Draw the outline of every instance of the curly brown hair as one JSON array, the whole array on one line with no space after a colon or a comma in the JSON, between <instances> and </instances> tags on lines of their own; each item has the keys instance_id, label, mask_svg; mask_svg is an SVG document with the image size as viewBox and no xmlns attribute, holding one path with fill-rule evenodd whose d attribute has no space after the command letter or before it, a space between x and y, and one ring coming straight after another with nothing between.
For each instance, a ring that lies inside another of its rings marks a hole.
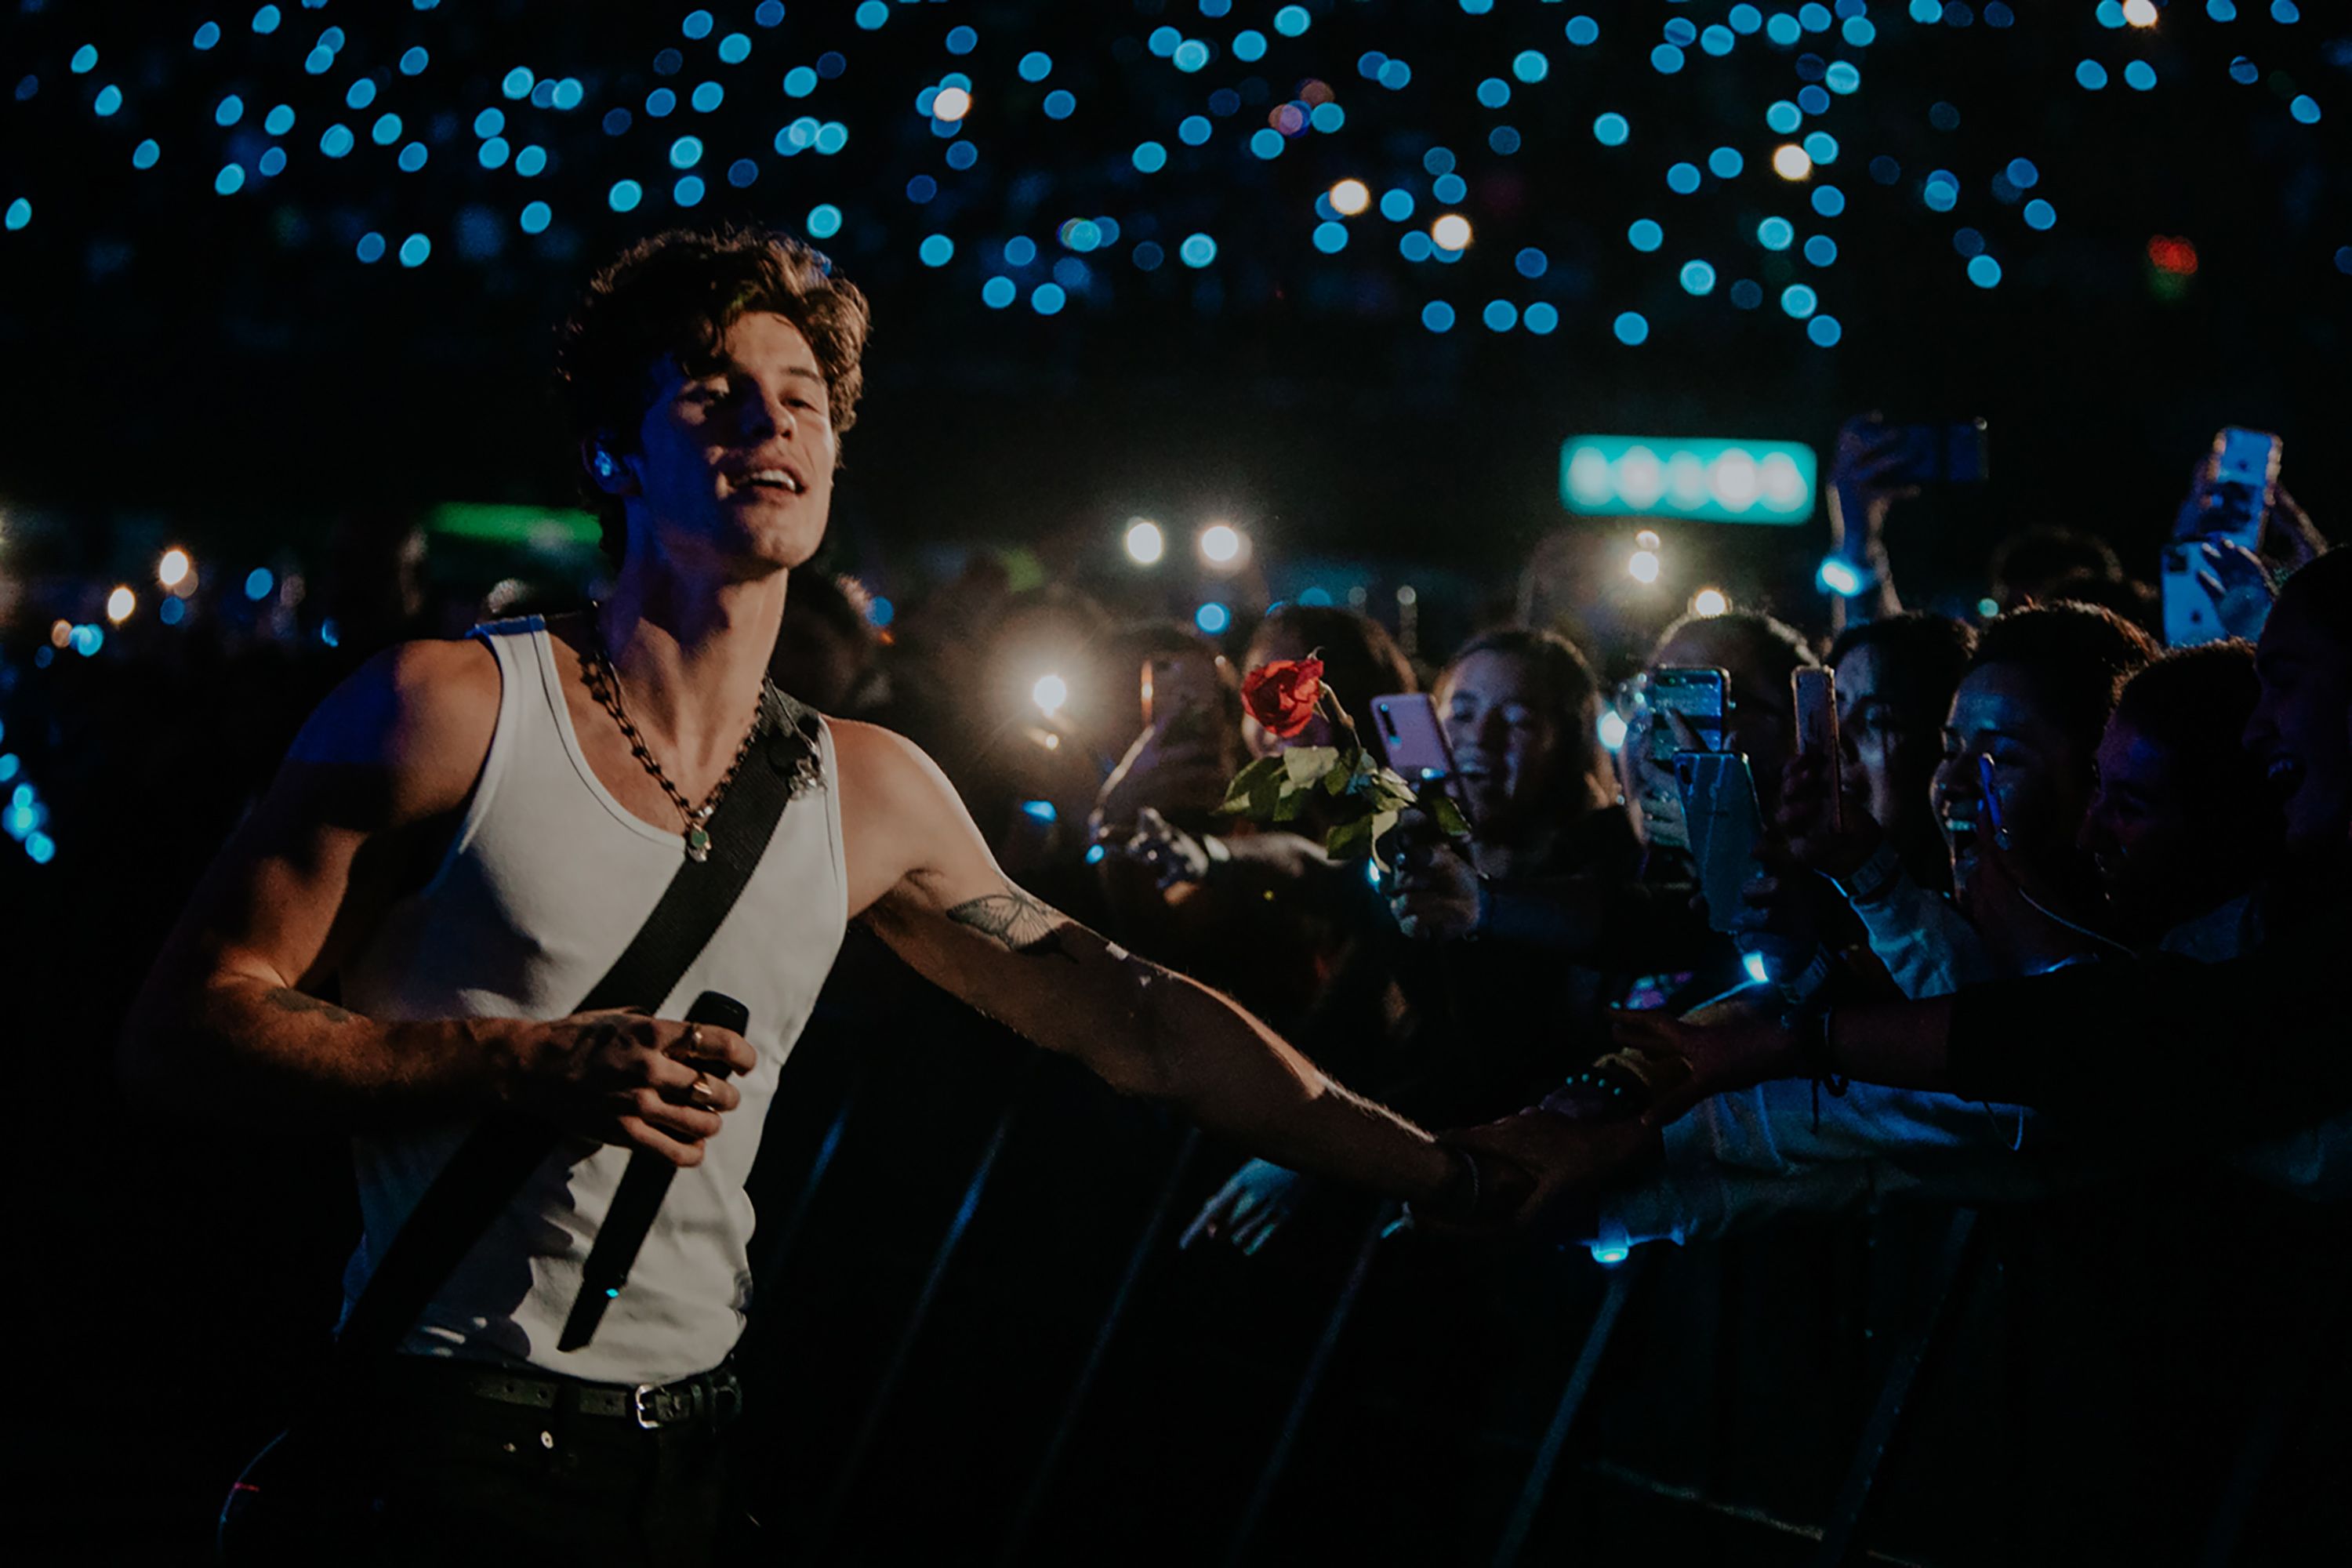
<instances>
[{"instance_id":1,"label":"curly brown hair","mask_svg":"<svg viewBox=\"0 0 2352 1568\"><path fill-rule=\"evenodd\" d=\"M807 339L826 384L831 422L837 436L853 426L863 381L861 361L871 321L866 298L855 286L833 274L831 259L797 237L763 227L667 230L635 243L596 273L560 332L556 368L573 435L582 442L604 439L629 450L653 395L652 367L669 357L692 374L709 364L735 321L751 311L770 311L786 318ZM595 487L583 472L583 493L600 518L604 552L617 565L626 544L622 504Z\"/></svg>"}]
</instances>

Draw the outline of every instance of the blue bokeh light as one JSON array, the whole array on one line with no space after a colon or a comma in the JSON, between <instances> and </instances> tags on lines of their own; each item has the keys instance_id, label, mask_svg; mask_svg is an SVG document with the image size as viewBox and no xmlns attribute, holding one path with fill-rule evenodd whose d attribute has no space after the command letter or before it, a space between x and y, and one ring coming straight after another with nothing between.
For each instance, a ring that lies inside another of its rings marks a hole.
<instances>
[{"instance_id":1,"label":"blue bokeh light","mask_svg":"<svg viewBox=\"0 0 2352 1568\"><path fill-rule=\"evenodd\" d=\"M1790 285L1782 290L1780 300L1782 310L1790 317L1801 320L1813 314L1818 307L1818 295L1811 286L1800 283Z\"/></svg>"},{"instance_id":2,"label":"blue bokeh light","mask_svg":"<svg viewBox=\"0 0 2352 1568\"><path fill-rule=\"evenodd\" d=\"M1613 334L1620 342L1628 346L1637 346L1644 342L1649 335L1649 324L1645 317L1639 312L1628 310L1618 314L1612 324Z\"/></svg>"},{"instance_id":3,"label":"blue bokeh light","mask_svg":"<svg viewBox=\"0 0 2352 1568\"><path fill-rule=\"evenodd\" d=\"M1424 305L1421 313L1421 321L1425 329L1433 333L1444 333L1451 331L1456 321L1456 314L1451 304L1443 300L1431 300Z\"/></svg>"},{"instance_id":4,"label":"blue bokeh light","mask_svg":"<svg viewBox=\"0 0 2352 1568\"><path fill-rule=\"evenodd\" d=\"M1627 241L1634 249L1644 253L1654 252L1663 244L1663 229L1654 219L1643 218L1634 221L1627 229Z\"/></svg>"},{"instance_id":5,"label":"blue bokeh light","mask_svg":"<svg viewBox=\"0 0 2352 1568\"><path fill-rule=\"evenodd\" d=\"M1695 296L1704 296L1712 292L1717 281L1717 271L1711 264L1703 259L1692 259L1682 265L1677 279L1685 291Z\"/></svg>"},{"instance_id":6,"label":"blue bokeh light","mask_svg":"<svg viewBox=\"0 0 2352 1568\"><path fill-rule=\"evenodd\" d=\"M1184 265L1197 269L1209 266L1215 260L1218 251L1216 241L1209 234L1197 232L1186 237L1179 247L1179 255Z\"/></svg>"},{"instance_id":7,"label":"blue bokeh light","mask_svg":"<svg viewBox=\"0 0 2352 1568\"><path fill-rule=\"evenodd\" d=\"M1522 315L1522 324L1526 331L1538 336L1548 335L1557 329L1560 318L1556 307L1548 302L1538 301L1528 305Z\"/></svg>"},{"instance_id":8,"label":"blue bokeh light","mask_svg":"<svg viewBox=\"0 0 2352 1568\"><path fill-rule=\"evenodd\" d=\"M1622 114L1612 111L1601 115L1593 121L1592 134L1603 146L1622 146L1630 137L1630 124Z\"/></svg>"}]
</instances>

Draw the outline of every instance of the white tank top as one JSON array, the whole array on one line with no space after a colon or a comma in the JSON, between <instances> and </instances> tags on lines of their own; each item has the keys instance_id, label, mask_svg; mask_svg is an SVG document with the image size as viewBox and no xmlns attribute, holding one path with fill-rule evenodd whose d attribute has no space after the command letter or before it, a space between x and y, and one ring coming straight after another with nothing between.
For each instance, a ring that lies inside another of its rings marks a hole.
<instances>
[{"instance_id":1,"label":"white tank top","mask_svg":"<svg viewBox=\"0 0 2352 1568\"><path fill-rule=\"evenodd\" d=\"M657 1011L676 1019L708 988L744 1002L758 1069L735 1080L742 1097L697 1168L678 1170L629 1279L587 1348L559 1352L555 1342L580 1287L583 1264L630 1156L628 1150L572 1139L548 1158L436 1296L402 1347L407 1352L522 1363L599 1382L659 1383L714 1367L739 1339L748 1301L752 1209L744 1187L782 1063L803 1027L845 932L846 894L835 750L828 731L819 738L819 783L793 798L759 867L715 935ZM571 723L551 641L538 616L475 628L497 658L503 686L494 735L464 821L430 883L392 908L371 941L341 972L343 1003L364 1016L387 1020L465 1016L558 1018L572 1011L638 931L684 858L682 837L634 817L593 775ZM387 1244L472 1127L471 1120L353 1141L364 1233L345 1275L346 1313Z\"/></svg>"}]
</instances>

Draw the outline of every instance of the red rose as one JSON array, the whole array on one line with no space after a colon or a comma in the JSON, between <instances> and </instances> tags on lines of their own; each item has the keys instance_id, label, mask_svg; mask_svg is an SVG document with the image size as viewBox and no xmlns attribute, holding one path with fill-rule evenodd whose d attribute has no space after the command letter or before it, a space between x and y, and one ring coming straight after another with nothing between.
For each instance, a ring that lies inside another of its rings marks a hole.
<instances>
[{"instance_id":1,"label":"red rose","mask_svg":"<svg viewBox=\"0 0 2352 1568\"><path fill-rule=\"evenodd\" d=\"M1250 715L1273 735L1286 739L1299 734L1314 718L1322 690L1323 661L1311 658L1302 660L1274 661L1250 670L1244 679L1242 692L1244 702Z\"/></svg>"}]
</instances>

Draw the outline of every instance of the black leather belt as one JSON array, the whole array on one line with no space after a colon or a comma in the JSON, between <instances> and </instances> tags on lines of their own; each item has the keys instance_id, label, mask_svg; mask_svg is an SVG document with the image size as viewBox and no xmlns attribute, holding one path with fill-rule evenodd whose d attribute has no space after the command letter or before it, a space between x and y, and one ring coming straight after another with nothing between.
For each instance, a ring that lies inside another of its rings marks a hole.
<instances>
[{"instance_id":1,"label":"black leather belt","mask_svg":"<svg viewBox=\"0 0 2352 1568\"><path fill-rule=\"evenodd\" d=\"M398 1355L383 1376L386 1393L421 1394L449 1392L541 1411L625 1420L646 1431L700 1424L714 1428L728 1425L741 1413L742 1386L731 1364L662 1384L616 1384L528 1373L446 1358Z\"/></svg>"}]
</instances>

